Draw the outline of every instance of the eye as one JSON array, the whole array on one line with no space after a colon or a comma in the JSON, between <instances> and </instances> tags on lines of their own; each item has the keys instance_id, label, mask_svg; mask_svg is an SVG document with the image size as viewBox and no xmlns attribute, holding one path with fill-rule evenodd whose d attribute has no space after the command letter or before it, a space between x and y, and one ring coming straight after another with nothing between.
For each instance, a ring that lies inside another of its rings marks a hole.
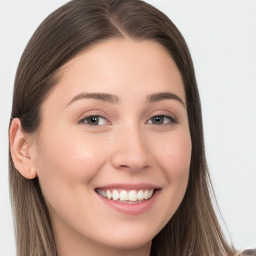
<instances>
[{"instance_id":1,"label":"eye","mask_svg":"<svg viewBox=\"0 0 256 256\"><path fill-rule=\"evenodd\" d=\"M174 117L163 115L158 115L151 117L147 122L148 124L161 125L175 123L177 123L176 119Z\"/></svg>"},{"instance_id":2,"label":"eye","mask_svg":"<svg viewBox=\"0 0 256 256\"><path fill-rule=\"evenodd\" d=\"M85 124L94 126L103 125L109 124L109 121L105 118L101 116L97 115L92 115L87 117L86 117L81 120L80 123L85 123Z\"/></svg>"}]
</instances>

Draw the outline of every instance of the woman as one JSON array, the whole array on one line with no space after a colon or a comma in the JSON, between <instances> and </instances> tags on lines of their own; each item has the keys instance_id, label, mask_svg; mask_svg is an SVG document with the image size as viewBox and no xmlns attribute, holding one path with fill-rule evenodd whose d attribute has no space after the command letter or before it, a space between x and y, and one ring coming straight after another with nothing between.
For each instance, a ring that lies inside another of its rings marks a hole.
<instances>
[{"instance_id":1,"label":"woman","mask_svg":"<svg viewBox=\"0 0 256 256\"><path fill-rule=\"evenodd\" d=\"M211 187L205 158L200 101L191 57L183 37L174 25L165 15L146 3L134 0L118 1L87 1L77 0L68 3L53 13L40 25L25 49L17 71L14 90L12 116L10 127L10 186L17 233L17 255L227 255L235 255L235 250L228 245L222 233L211 202Z\"/></svg>"}]
</instances>

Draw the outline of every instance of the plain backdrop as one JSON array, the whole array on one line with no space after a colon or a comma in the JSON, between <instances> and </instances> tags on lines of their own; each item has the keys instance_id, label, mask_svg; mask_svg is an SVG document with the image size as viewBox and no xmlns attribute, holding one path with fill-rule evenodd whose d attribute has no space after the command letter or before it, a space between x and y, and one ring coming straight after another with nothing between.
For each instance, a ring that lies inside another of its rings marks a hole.
<instances>
[{"instance_id":1,"label":"plain backdrop","mask_svg":"<svg viewBox=\"0 0 256 256\"><path fill-rule=\"evenodd\" d=\"M191 0L179 1L147 0L152 4L167 14L180 30L188 43L194 63L201 97L205 135L206 150L209 167L220 209L226 225L221 221L224 231L228 236L228 230L235 246L241 248L256 245L256 105L256 1L243 0L239 1L208 1L197 1ZM15 248L11 209L9 200L8 187L8 125L11 109L13 83L19 59L31 35L44 18L55 9L68 1L60 0L0 0L0 256L15 256Z\"/></svg>"}]
</instances>

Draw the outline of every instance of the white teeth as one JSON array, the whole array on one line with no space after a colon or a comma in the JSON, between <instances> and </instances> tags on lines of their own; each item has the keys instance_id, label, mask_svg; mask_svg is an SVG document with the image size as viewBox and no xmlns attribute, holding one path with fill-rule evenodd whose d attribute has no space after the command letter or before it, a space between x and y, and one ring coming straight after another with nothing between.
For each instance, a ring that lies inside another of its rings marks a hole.
<instances>
[{"instance_id":1,"label":"white teeth","mask_svg":"<svg viewBox=\"0 0 256 256\"><path fill-rule=\"evenodd\" d=\"M137 201L137 192L134 190L128 192L128 197L129 201Z\"/></svg>"},{"instance_id":2,"label":"white teeth","mask_svg":"<svg viewBox=\"0 0 256 256\"><path fill-rule=\"evenodd\" d=\"M119 197L119 192L117 190L113 190L112 195L113 200L119 200L120 196Z\"/></svg>"},{"instance_id":3,"label":"white teeth","mask_svg":"<svg viewBox=\"0 0 256 256\"><path fill-rule=\"evenodd\" d=\"M149 198L149 194L148 190L145 190L144 193L144 198L147 199Z\"/></svg>"},{"instance_id":4,"label":"white teeth","mask_svg":"<svg viewBox=\"0 0 256 256\"><path fill-rule=\"evenodd\" d=\"M133 201L131 202L146 200L151 198L153 194L154 190L153 189L139 190L122 190L118 191L117 189L112 190L112 191L109 189L105 190L101 189L96 189L97 193L104 197L104 198L123 201Z\"/></svg>"},{"instance_id":5,"label":"white teeth","mask_svg":"<svg viewBox=\"0 0 256 256\"><path fill-rule=\"evenodd\" d=\"M128 192L124 190L123 189L120 193L120 200L123 201L127 201L128 199Z\"/></svg>"},{"instance_id":6,"label":"white teeth","mask_svg":"<svg viewBox=\"0 0 256 256\"><path fill-rule=\"evenodd\" d=\"M149 190L148 197L149 198L151 198L153 194L153 190Z\"/></svg>"},{"instance_id":7,"label":"white teeth","mask_svg":"<svg viewBox=\"0 0 256 256\"><path fill-rule=\"evenodd\" d=\"M139 190L137 196L138 201L139 200L143 200L144 199L143 194L143 190ZM152 189L152 191L153 191L153 190Z\"/></svg>"},{"instance_id":8,"label":"white teeth","mask_svg":"<svg viewBox=\"0 0 256 256\"><path fill-rule=\"evenodd\" d=\"M107 190L106 193L107 198L110 199L112 198L112 194L110 190Z\"/></svg>"}]
</instances>

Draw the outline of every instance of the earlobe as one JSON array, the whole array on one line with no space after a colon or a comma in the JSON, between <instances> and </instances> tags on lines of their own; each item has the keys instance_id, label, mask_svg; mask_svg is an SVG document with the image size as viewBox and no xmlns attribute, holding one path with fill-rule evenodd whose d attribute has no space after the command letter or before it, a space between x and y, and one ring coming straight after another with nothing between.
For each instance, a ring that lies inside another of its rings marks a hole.
<instances>
[{"instance_id":1,"label":"earlobe","mask_svg":"<svg viewBox=\"0 0 256 256\"><path fill-rule=\"evenodd\" d=\"M23 176L28 179L34 179L37 175L36 170L33 164L33 161L31 151L31 143L28 139L28 138L27 134L23 131L20 120L18 118L14 118L12 121L9 132L9 140L11 156L15 167L20 173Z\"/></svg>"}]
</instances>

